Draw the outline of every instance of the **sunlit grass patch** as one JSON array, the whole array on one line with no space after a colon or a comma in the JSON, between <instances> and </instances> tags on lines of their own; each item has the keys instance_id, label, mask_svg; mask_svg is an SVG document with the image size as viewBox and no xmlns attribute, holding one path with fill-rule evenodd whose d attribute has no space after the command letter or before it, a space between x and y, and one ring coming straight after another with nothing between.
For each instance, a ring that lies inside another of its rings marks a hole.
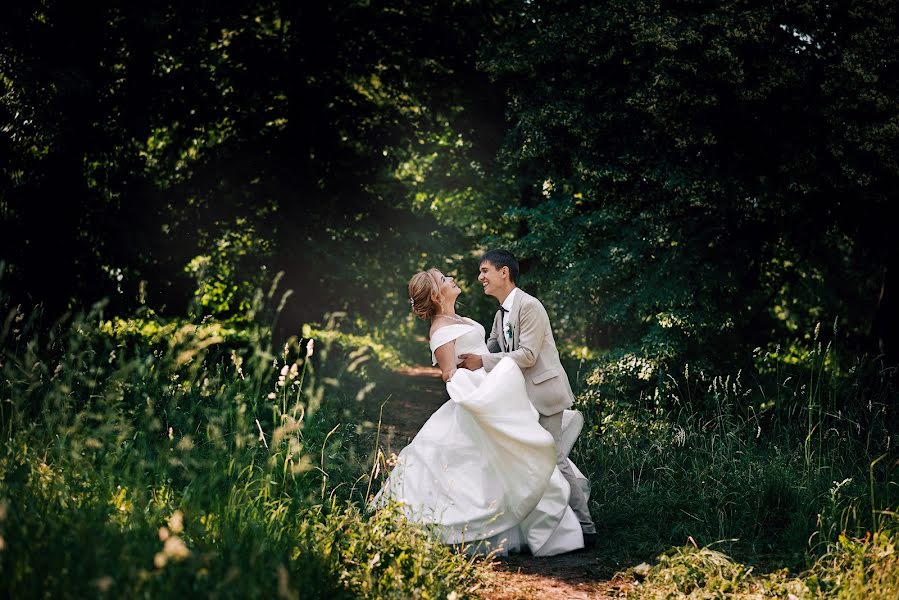
<instances>
[{"instance_id":1,"label":"sunlit grass patch","mask_svg":"<svg viewBox=\"0 0 899 600\"><path fill-rule=\"evenodd\" d=\"M251 325L232 338L212 320L150 330L105 330L99 304L94 312L57 325L52 333L6 347L2 362L0 429L0 578L5 592L14 597L155 597L172 596L350 598L470 597L480 580L478 564L442 545L395 510L363 513L372 439L357 428L359 395L376 393L362 365L370 349L334 345L324 336L294 339L273 350L265 327Z\"/></svg>"},{"instance_id":2,"label":"sunlit grass patch","mask_svg":"<svg viewBox=\"0 0 899 600\"><path fill-rule=\"evenodd\" d=\"M670 549L658 557L658 562L654 567L633 570L637 580L627 596L635 599L678 598L739 598L743 599L784 598L799 598L805 591L804 585L794 577L790 577L785 570L763 576L754 575L753 568L732 560L729 556L710 548L689 545Z\"/></svg>"},{"instance_id":3,"label":"sunlit grass patch","mask_svg":"<svg viewBox=\"0 0 899 600\"><path fill-rule=\"evenodd\" d=\"M899 597L899 535L895 529L886 528L856 540L841 535L839 542L808 569L797 573L782 569L771 572L759 571L709 547L690 545L671 548L660 556L654 566L643 564L619 575L634 582L627 596L634 599L684 598L714 598L753 599L782 598L788 600L807 598L874 599L893 599Z\"/></svg>"}]
</instances>

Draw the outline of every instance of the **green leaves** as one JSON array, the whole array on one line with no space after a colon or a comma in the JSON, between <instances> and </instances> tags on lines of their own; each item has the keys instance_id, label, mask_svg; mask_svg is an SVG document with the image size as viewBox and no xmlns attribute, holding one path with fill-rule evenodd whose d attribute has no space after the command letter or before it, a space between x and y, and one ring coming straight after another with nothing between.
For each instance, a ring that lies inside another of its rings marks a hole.
<instances>
[{"instance_id":1,"label":"green leaves","mask_svg":"<svg viewBox=\"0 0 899 600\"><path fill-rule=\"evenodd\" d=\"M697 5L622 2L588 6L528 3L510 33L485 53L484 68L508 91L510 128L501 154L520 191L523 207L510 213L521 220L522 234L513 246L526 263L524 281L555 305L562 334L613 349L615 355L632 352L671 368L685 361L739 362L744 347L807 333L818 319L854 314L847 334L854 348L872 348L864 336L877 303L875 290L889 252L890 227L881 227L891 190L899 181L894 152L880 152L883 129L869 135L866 148L847 146L875 120L883 126L897 118L896 106L886 110L878 98L895 92L895 82L872 75L896 67L895 19L888 23L882 12L896 16L894 7L855 4L829 8L796 2L780 8L747 4ZM861 161L871 167L864 175L853 166ZM836 281L853 281L836 295ZM871 108L855 112L861 101Z\"/></svg>"}]
</instances>

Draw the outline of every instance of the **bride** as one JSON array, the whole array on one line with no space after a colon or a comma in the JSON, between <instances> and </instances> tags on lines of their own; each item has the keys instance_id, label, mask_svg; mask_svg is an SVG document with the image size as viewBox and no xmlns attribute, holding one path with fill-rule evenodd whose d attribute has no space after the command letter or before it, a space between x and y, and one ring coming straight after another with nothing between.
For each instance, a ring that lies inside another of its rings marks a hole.
<instances>
[{"instance_id":1,"label":"bride","mask_svg":"<svg viewBox=\"0 0 899 600\"><path fill-rule=\"evenodd\" d=\"M446 544L465 544L471 552L504 554L527 547L534 556L549 556L582 548L584 544L580 524L568 504L569 485L556 466L556 449L552 435L539 424L537 412L528 399L524 379L519 367L509 358L503 358L489 374L483 368L473 371L457 367L461 353L487 353L484 328L474 320L455 314L455 302L461 291L454 281L435 268L415 274L408 285L412 311L420 318L430 320L430 345L433 363L439 365L450 397L429 419L409 445L402 450L388 479L373 501L374 506L383 506L389 498L400 502L408 519L433 526ZM563 444L569 451L584 421L576 411L567 411L563 423ZM578 481L586 485L586 480L574 466Z\"/></svg>"}]
</instances>

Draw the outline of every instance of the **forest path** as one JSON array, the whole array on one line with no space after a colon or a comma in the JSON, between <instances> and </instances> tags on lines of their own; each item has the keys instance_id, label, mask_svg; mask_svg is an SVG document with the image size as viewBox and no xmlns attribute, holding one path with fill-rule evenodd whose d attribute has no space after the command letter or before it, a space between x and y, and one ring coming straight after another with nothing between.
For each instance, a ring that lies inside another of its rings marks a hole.
<instances>
[{"instance_id":1,"label":"forest path","mask_svg":"<svg viewBox=\"0 0 899 600\"><path fill-rule=\"evenodd\" d=\"M494 560L490 566L489 582L480 595L486 600L522 600L527 599L552 600L617 598L623 596L629 586L628 582L612 580L615 569L603 564L601 559L594 551L580 551L553 557L538 558L528 555L512 555ZM437 368L415 367L392 372L378 383L379 393L374 396L384 399L381 421L381 445L387 454L400 452L412 439L433 412L449 399Z\"/></svg>"}]
</instances>

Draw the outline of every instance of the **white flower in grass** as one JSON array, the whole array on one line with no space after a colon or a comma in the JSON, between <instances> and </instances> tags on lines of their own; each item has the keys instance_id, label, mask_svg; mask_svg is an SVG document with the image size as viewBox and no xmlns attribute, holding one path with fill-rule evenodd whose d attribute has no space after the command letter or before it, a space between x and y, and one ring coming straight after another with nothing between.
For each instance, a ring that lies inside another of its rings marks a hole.
<instances>
[{"instance_id":1,"label":"white flower in grass","mask_svg":"<svg viewBox=\"0 0 899 600\"><path fill-rule=\"evenodd\" d=\"M268 400L272 400L276 399L277 396L275 392L270 392L267 396Z\"/></svg>"},{"instance_id":2,"label":"white flower in grass","mask_svg":"<svg viewBox=\"0 0 899 600\"><path fill-rule=\"evenodd\" d=\"M168 521L168 525L171 531L176 534L183 532L183 524L184 516L182 510L175 510L171 516Z\"/></svg>"},{"instance_id":3,"label":"white flower in grass","mask_svg":"<svg viewBox=\"0 0 899 600\"><path fill-rule=\"evenodd\" d=\"M307 343L306 348L306 357L308 358L312 356L314 349L314 339L310 339Z\"/></svg>"},{"instance_id":4,"label":"white flower in grass","mask_svg":"<svg viewBox=\"0 0 899 600\"><path fill-rule=\"evenodd\" d=\"M163 542L163 547L161 551L156 553L154 557L154 566L161 568L165 566L170 559L178 560L182 560L188 557L191 553L182 539L177 535L173 535L168 527L163 526L158 529L159 539ZM168 522L169 526L177 533L183 531L183 514L180 510L176 510L170 518Z\"/></svg>"},{"instance_id":5,"label":"white flower in grass","mask_svg":"<svg viewBox=\"0 0 899 600\"><path fill-rule=\"evenodd\" d=\"M164 543L162 554L163 554L165 559L170 558L176 560L182 560L190 556L190 551L180 537L176 536L170 536ZM163 565L168 561L163 560Z\"/></svg>"}]
</instances>

